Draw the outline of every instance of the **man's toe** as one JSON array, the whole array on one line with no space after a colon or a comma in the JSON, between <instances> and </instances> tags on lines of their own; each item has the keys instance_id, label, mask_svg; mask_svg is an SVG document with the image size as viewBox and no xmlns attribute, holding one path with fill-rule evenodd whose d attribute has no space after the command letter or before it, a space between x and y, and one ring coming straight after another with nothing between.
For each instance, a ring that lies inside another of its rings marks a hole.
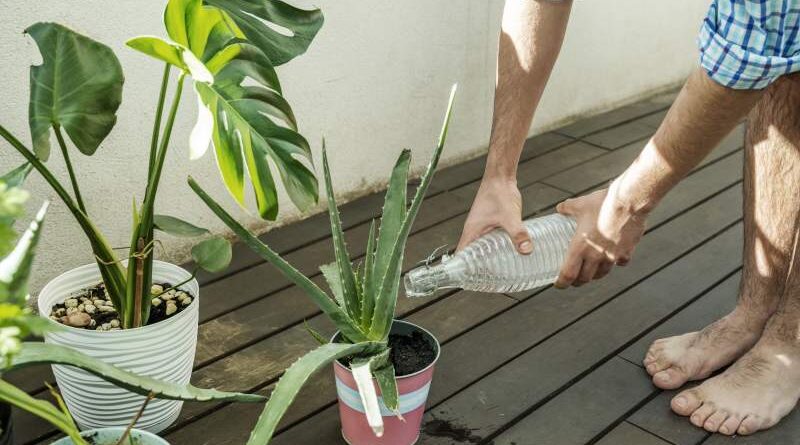
<instances>
[{"instance_id":1,"label":"man's toe","mask_svg":"<svg viewBox=\"0 0 800 445\"><path fill-rule=\"evenodd\" d=\"M753 415L747 415L742 421L738 429L737 433L740 435L749 435L754 433L758 431L761 423L760 417Z\"/></svg>"},{"instance_id":2,"label":"man's toe","mask_svg":"<svg viewBox=\"0 0 800 445\"><path fill-rule=\"evenodd\" d=\"M711 415L704 423L703 428L710 432L716 433L722 425L728 418L728 413L723 410L718 410Z\"/></svg>"},{"instance_id":3,"label":"man's toe","mask_svg":"<svg viewBox=\"0 0 800 445\"><path fill-rule=\"evenodd\" d=\"M736 434L737 430L738 430L741 423L741 418L737 415L731 415L719 428L718 432L725 435L731 435Z\"/></svg>"},{"instance_id":4,"label":"man's toe","mask_svg":"<svg viewBox=\"0 0 800 445\"><path fill-rule=\"evenodd\" d=\"M691 423L698 427L704 427L706 421L716 410L713 404L709 403L704 403L691 414L690 419Z\"/></svg>"},{"instance_id":5,"label":"man's toe","mask_svg":"<svg viewBox=\"0 0 800 445\"><path fill-rule=\"evenodd\" d=\"M671 404L672 410L677 414L684 416L688 416L700 407L702 403L702 401L695 389L692 389L682 392L672 399Z\"/></svg>"},{"instance_id":6,"label":"man's toe","mask_svg":"<svg viewBox=\"0 0 800 445\"><path fill-rule=\"evenodd\" d=\"M653 374L653 384L662 389L677 389L687 382L688 378L685 372L677 367L674 366Z\"/></svg>"}]
</instances>

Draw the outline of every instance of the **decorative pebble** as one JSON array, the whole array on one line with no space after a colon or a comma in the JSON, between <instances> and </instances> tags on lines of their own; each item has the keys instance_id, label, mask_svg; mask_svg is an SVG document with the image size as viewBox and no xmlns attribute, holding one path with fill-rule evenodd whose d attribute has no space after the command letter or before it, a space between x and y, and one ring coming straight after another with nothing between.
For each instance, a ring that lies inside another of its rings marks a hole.
<instances>
[{"instance_id":1,"label":"decorative pebble","mask_svg":"<svg viewBox=\"0 0 800 445\"><path fill-rule=\"evenodd\" d=\"M66 316L62 320L66 324L73 327L85 327L89 325L92 320L89 314L79 312L71 315Z\"/></svg>"},{"instance_id":2,"label":"decorative pebble","mask_svg":"<svg viewBox=\"0 0 800 445\"><path fill-rule=\"evenodd\" d=\"M191 304L192 300L190 297L187 297L182 300L180 300L181 305L185 306L189 306Z\"/></svg>"},{"instance_id":3,"label":"decorative pebble","mask_svg":"<svg viewBox=\"0 0 800 445\"><path fill-rule=\"evenodd\" d=\"M97 323L96 320L92 319L91 318L89 326L92 327L96 327Z\"/></svg>"},{"instance_id":4,"label":"decorative pebble","mask_svg":"<svg viewBox=\"0 0 800 445\"><path fill-rule=\"evenodd\" d=\"M116 328L120 326L120 323L118 319L112 319L109 323L112 328Z\"/></svg>"},{"instance_id":5,"label":"decorative pebble","mask_svg":"<svg viewBox=\"0 0 800 445\"><path fill-rule=\"evenodd\" d=\"M65 315L66 311L66 309L64 308L60 308L55 311L55 315L60 316L58 317Z\"/></svg>"},{"instance_id":6,"label":"decorative pebble","mask_svg":"<svg viewBox=\"0 0 800 445\"><path fill-rule=\"evenodd\" d=\"M160 295L160 298L163 300L172 300L176 298L176 293L175 295L174 289L173 291L169 291Z\"/></svg>"},{"instance_id":7,"label":"decorative pebble","mask_svg":"<svg viewBox=\"0 0 800 445\"><path fill-rule=\"evenodd\" d=\"M78 311L77 307L68 307L66 310L66 316L68 316L78 312Z\"/></svg>"},{"instance_id":8,"label":"decorative pebble","mask_svg":"<svg viewBox=\"0 0 800 445\"><path fill-rule=\"evenodd\" d=\"M116 310L112 307L114 306L101 306L97 308L100 312L112 312Z\"/></svg>"},{"instance_id":9,"label":"decorative pebble","mask_svg":"<svg viewBox=\"0 0 800 445\"><path fill-rule=\"evenodd\" d=\"M77 307L78 311L81 312L85 312L85 305L83 304L79 304Z\"/></svg>"},{"instance_id":10,"label":"decorative pebble","mask_svg":"<svg viewBox=\"0 0 800 445\"><path fill-rule=\"evenodd\" d=\"M110 323L103 323L100 327L101 330L109 330L111 327Z\"/></svg>"},{"instance_id":11,"label":"decorative pebble","mask_svg":"<svg viewBox=\"0 0 800 445\"><path fill-rule=\"evenodd\" d=\"M162 293L164 289L163 288L162 286L157 284L153 284L151 287L151 294L154 295L158 295Z\"/></svg>"},{"instance_id":12,"label":"decorative pebble","mask_svg":"<svg viewBox=\"0 0 800 445\"><path fill-rule=\"evenodd\" d=\"M176 296L178 300L182 300L190 297L186 292L182 291L178 291L176 294Z\"/></svg>"},{"instance_id":13,"label":"decorative pebble","mask_svg":"<svg viewBox=\"0 0 800 445\"><path fill-rule=\"evenodd\" d=\"M177 311L177 307L174 302L169 301L171 302L168 302L165 310L165 314L168 316L171 315Z\"/></svg>"},{"instance_id":14,"label":"decorative pebble","mask_svg":"<svg viewBox=\"0 0 800 445\"><path fill-rule=\"evenodd\" d=\"M72 298L65 300L64 305L68 308L73 308L78 306L78 300L73 298Z\"/></svg>"},{"instance_id":15,"label":"decorative pebble","mask_svg":"<svg viewBox=\"0 0 800 445\"><path fill-rule=\"evenodd\" d=\"M95 305L91 304L86 304L84 307L84 311L89 314L93 314L96 312L97 308Z\"/></svg>"},{"instance_id":16,"label":"decorative pebble","mask_svg":"<svg viewBox=\"0 0 800 445\"><path fill-rule=\"evenodd\" d=\"M157 298L153 298L151 302L152 306L156 307L160 305L162 302L162 300L160 298L156 297Z\"/></svg>"}]
</instances>

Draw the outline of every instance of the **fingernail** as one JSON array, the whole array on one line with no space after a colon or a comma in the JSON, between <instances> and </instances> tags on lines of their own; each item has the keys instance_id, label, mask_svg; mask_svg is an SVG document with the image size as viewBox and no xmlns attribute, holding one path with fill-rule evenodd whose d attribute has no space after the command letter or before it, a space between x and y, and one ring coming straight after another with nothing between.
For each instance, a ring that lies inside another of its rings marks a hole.
<instances>
[{"instance_id":1,"label":"fingernail","mask_svg":"<svg viewBox=\"0 0 800 445\"><path fill-rule=\"evenodd\" d=\"M675 402L677 406L683 408L685 407L687 402L685 398L684 397L680 397L676 399Z\"/></svg>"},{"instance_id":2,"label":"fingernail","mask_svg":"<svg viewBox=\"0 0 800 445\"><path fill-rule=\"evenodd\" d=\"M528 253L532 251L532 243L529 241L524 241L519 244L519 250L525 253Z\"/></svg>"}]
</instances>

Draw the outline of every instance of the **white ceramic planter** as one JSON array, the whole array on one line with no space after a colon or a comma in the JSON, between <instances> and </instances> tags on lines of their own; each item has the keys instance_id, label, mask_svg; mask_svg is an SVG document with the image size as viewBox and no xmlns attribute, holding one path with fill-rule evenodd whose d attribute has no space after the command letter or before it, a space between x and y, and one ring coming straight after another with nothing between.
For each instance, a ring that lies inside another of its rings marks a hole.
<instances>
[{"instance_id":1,"label":"white ceramic planter","mask_svg":"<svg viewBox=\"0 0 800 445\"><path fill-rule=\"evenodd\" d=\"M199 311L199 285L195 279L180 287L195 297L189 307L173 317L150 326L114 331L94 331L61 326L59 332L47 333L45 342L73 347L86 354L134 373L181 384L189 384L196 348ZM80 369L54 364L53 370L60 390L72 415L81 429L90 429L127 426L134 417L144 401L144 397L120 388ZM41 292L38 299L39 313L46 317L54 305L88 287L95 285L102 280L96 264L90 264L69 271L50 281ZM182 405L180 401L153 399L136 426L141 429L157 433L169 426L179 415ZM155 260L153 270L153 282L179 283L190 277L189 272L177 266Z\"/></svg>"},{"instance_id":2,"label":"white ceramic planter","mask_svg":"<svg viewBox=\"0 0 800 445\"><path fill-rule=\"evenodd\" d=\"M99 445L113 445L117 443L124 433L126 428L119 427L117 428L111 428L86 431L81 434L84 439L90 440ZM130 435L130 441L135 445L169 445L168 442L154 434L136 429L132 429ZM64 437L51 445L72 445L75 443L68 437Z\"/></svg>"}]
</instances>

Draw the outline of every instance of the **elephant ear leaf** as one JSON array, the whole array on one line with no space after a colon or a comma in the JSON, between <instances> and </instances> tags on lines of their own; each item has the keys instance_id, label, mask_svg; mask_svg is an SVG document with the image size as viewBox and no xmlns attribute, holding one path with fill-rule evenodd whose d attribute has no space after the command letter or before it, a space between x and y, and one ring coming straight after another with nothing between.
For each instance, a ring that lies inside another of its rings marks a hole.
<instances>
[{"instance_id":1,"label":"elephant ear leaf","mask_svg":"<svg viewBox=\"0 0 800 445\"><path fill-rule=\"evenodd\" d=\"M121 103L124 78L121 66L115 54L109 47L58 24L39 22L24 31L33 38L39 48L43 61L41 65L30 67L30 91L29 122L35 153L43 160L48 159L50 147L50 127L62 127L76 147L85 155L92 155L116 123L116 112Z\"/></svg>"},{"instance_id":2,"label":"elephant ear leaf","mask_svg":"<svg viewBox=\"0 0 800 445\"><path fill-rule=\"evenodd\" d=\"M275 66L283 64L306 51L324 22L323 13L319 9L307 10L300 9L282 1L278 0L205 0L205 3L220 8L228 14L245 35L247 40L263 50Z\"/></svg>"}]
</instances>

